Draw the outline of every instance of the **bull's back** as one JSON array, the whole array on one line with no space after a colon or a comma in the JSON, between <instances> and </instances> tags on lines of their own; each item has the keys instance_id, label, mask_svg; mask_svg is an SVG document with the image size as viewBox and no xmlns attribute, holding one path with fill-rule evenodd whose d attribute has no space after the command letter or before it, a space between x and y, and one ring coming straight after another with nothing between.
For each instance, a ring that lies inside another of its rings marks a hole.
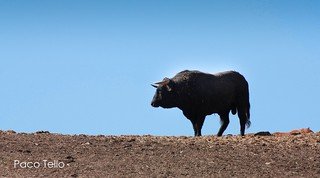
<instances>
[{"instance_id":1,"label":"bull's back","mask_svg":"<svg viewBox=\"0 0 320 178\"><path fill-rule=\"evenodd\" d=\"M233 92L243 85L247 85L247 83L245 79L240 73L233 71L225 71L227 72L222 72L214 74L200 73L196 73L194 81L196 81L196 85L200 86L204 90L201 92L210 92L210 91L218 93L218 94L222 92L222 93L227 92L228 95L229 93L228 92Z\"/></svg>"},{"instance_id":2,"label":"bull's back","mask_svg":"<svg viewBox=\"0 0 320 178\"><path fill-rule=\"evenodd\" d=\"M198 93L201 97L203 99L208 102L203 103L206 105L211 105L207 107L209 107L218 110L227 108L231 107L237 103L239 96L246 96L248 93L248 86L247 82L243 76L239 73L234 71L228 71L214 74L205 74L198 78L198 82L199 88Z\"/></svg>"},{"instance_id":3,"label":"bull's back","mask_svg":"<svg viewBox=\"0 0 320 178\"><path fill-rule=\"evenodd\" d=\"M221 86L222 86L234 88L237 92L246 92L244 91L248 90L248 84L246 80L243 75L235 71L225 71L227 72L223 72L215 74L214 74L217 78L217 82L218 80Z\"/></svg>"},{"instance_id":4,"label":"bull's back","mask_svg":"<svg viewBox=\"0 0 320 178\"><path fill-rule=\"evenodd\" d=\"M247 88L248 84L244 77L239 73L235 71L227 71L214 74L205 73L198 71L192 71L186 70L179 73L174 77L175 81L182 84L189 89L189 91L199 96L208 97L208 96L217 97L226 95L230 95L237 90L242 90Z\"/></svg>"}]
</instances>

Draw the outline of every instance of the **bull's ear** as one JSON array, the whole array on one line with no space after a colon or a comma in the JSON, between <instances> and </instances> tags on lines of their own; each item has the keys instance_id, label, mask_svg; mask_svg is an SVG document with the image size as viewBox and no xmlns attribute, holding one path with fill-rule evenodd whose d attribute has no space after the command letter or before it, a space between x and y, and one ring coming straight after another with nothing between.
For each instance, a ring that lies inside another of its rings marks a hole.
<instances>
[{"instance_id":1,"label":"bull's ear","mask_svg":"<svg viewBox=\"0 0 320 178\"><path fill-rule=\"evenodd\" d=\"M159 87L158 86L154 84L151 84L151 86L153 86L155 88Z\"/></svg>"}]
</instances>

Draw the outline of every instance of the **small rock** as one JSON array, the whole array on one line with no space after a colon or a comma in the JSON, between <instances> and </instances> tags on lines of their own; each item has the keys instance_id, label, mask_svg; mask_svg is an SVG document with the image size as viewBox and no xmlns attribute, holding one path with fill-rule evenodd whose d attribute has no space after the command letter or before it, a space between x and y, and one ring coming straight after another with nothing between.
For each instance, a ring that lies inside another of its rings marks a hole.
<instances>
[{"instance_id":1,"label":"small rock","mask_svg":"<svg viewBox=\"0 0 320 178\"><path fill-rule=\"evenodd\" d=\"M7 130L6 132L9 134L15 134L17 133L13 130Z\"/></svg>"},{"instance_id":2,"label":"small rock","mask_svg":"<svg viewBox=\"0 0 320 178\"><path fill-rule=\"evenodd\" d=\"M124 146L122 147L127 148L132 147L132 144L124 144Z\"/></svg>"},{"instance_id":3,"label":"small rock","mask_svg":"<svg viewBox=\"0 0 320 178\"><path fill-rule=\"evenodd\" d=\"M300 135L302 133L298 132L290 132L290 135Z\"/></svg>"},{"instance_id":4,"label":"small rock","mask_svg":"<svg viewBox=\"0 0 320 178\"><path fill-rule=\"evenodd\" d=\"M255 136L272 136L272 134L268 131L263 131L259 132L257 132L257 133L253 135Z\"/></svg>"},{"instance_id":5,"label":"small rock","mask_svg":"<svg viewBox=\"0 0 320 178\"><path fill-rule=\"evenodd\" d=\"M50 134L50 132L48 131L37 131L36 134Z\"/></svg>"},{"instance_id":6,"label":"small rock","mask_svg":"<svg viewBox=\"0 0 320 178\"><path fill-rule=\"evenodd\" d=\"M288 134L295 135L306 134L311 133L315 133L309 128L303 128L301 129L289 131L291 132Z\"/></svg>"},{"instance_id":7,"label":"small rock","mask_svg":"<svg viewBox=\"0 0 320 178\"><path fill-rule=\"evenodd\" d=\"M20 152L27 153L31 153L31 150L17 150Z\"/></svg>"},{"instance_id":8,"label":"small rock","mask_svg":"<svg viewBox=\"0 0 320 178\"><path fill-rule=\"evenodd\" d=\"M137 140L134 138L132 138L127 141L129 142L133 142Z\"/></svg>"},{"instance_id":9,"label":"small rock","mask_svg":"<svg viewBox=\"0 0 320 178\"><path fill-rule=\"evenodd\" d=\"M67 161L65 162L68 163L75 162L75 158L69 155L69 156L66 157Z\"/></svg>"}]
</instances>

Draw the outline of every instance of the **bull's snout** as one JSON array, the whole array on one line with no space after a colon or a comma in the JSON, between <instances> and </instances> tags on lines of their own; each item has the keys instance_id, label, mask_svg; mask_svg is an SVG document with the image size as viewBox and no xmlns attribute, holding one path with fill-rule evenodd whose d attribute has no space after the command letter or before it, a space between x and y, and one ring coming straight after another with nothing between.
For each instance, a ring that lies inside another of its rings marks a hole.
<instances>
[{"instance_id":1,"label":"bull's snout","mask_svg":"<svg viewBox=\"0 0 320 178\"><path fill-rule=\"evenodd\" d=\"M155 107L159 107L159 105L157 105L153 100L151 103L151 106Z\"/></svg>"}]
</instances>

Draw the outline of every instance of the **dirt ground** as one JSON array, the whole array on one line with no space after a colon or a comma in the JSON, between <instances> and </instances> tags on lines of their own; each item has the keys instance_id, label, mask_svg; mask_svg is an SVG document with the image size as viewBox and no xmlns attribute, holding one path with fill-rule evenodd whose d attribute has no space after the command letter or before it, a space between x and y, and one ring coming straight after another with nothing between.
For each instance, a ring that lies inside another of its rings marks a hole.
<instances>
[{"instance_id":1,"label":"dirt ground","mask_svg":"<svg viewBox=\"0 0 320 178\"><path fill-rule=\"evenodd\" d=\"M53 134L42 131L30 134L18 133L11 131L0 131L0 177L320 177L320 132L312 133L274 134L267 136L257 136L250 134L243 137L239 136L226 136L220 137L212 136L196 137L138 136L107 136L69 135Z\"/></svg>"}]
</instances>

